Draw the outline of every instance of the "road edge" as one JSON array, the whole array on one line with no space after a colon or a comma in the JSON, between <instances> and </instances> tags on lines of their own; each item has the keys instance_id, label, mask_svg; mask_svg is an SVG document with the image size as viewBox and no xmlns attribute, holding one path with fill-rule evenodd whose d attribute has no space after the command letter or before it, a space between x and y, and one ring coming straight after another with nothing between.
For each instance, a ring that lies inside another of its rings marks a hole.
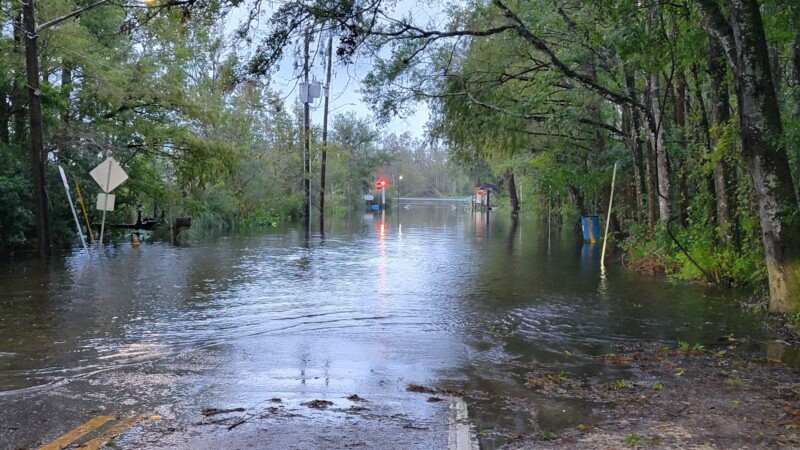
<instances>
[{"instance_id":1,"label":"road edge","mask_svg":"<svg viewBox=\"0 0 800 450\"><path fill-rule=\"evenodd\" d=\"M479 445L478 441L474 435L468 416L468 410L466 402L460 397L451 397L450 406L450 416L448 444L448 450L479 450Z\"/></svg>"}]
</instances>

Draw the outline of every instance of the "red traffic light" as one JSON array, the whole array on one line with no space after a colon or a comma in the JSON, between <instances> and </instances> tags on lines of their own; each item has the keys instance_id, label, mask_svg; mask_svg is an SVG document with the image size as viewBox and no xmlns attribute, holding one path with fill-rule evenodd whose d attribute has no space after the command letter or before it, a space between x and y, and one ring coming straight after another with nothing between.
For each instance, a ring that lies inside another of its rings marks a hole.
<instances>
[{"instance_id":1,"label":"red traffic light","mask_svg":"<svg viewBox=\"0 0 800 450\"><path fill-rule=\"evenodd\" d=\"M383 179L381 179L376 182L376 189L380 190L386 187L387 182Z\"/></svg>"}]
</instances>

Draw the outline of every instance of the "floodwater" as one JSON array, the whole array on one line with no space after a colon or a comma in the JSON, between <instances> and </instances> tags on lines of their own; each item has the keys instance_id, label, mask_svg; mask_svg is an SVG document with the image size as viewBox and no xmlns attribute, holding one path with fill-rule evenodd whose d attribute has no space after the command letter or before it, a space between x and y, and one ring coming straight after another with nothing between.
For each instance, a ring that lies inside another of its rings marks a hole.
<instances>
[{"instance_id":1,"label":"floodwater","mask_svg":"<svg viewBox=\"0 0 800 450\"><path fill-rule=\"evenodd\" d=\"M277 397L292 408L314 399L326 399L343 408L351 406L345 398L355 393L390 412L402 411L408 421L392 440L399 448L446 448L447 432L435 423L448 407L424 401L409 407L408 384L468 391L469 396L481 391L521 397L533 405L525 415L489 401L470 403L470 416L485 449L502 444L508 431L556 430L585 422L592 405L545 398L525 387L511 361L588 377L619 379L592 358L629 341L714 345L722 336L762 338L757 318L728 305L735 294L640 275L622 269L612 254L604 276L599 267L600 245L584 245L578 231L549 229L545 221L521 220L514 224L504 213L474 214L459 203L440 203L330 219L324 235L315 229L309 237L294 225L256 232L196 238L182 246L150 241L135 249L125 241L87 255L79 248L44 267L36 261L0 262L0 448L36 446L50 441L97 414L155 414L179 422L194 422L201 407L254 407ZM361 437L369 449L374 443L367 432ZM283 432L292 433L291 422L283 422ZM297 448L324 447L311 441ZM429 435L413 435L412 430L425 430ZM407 426L414 421L428 426Z\"/></svg>"}]
</instances>

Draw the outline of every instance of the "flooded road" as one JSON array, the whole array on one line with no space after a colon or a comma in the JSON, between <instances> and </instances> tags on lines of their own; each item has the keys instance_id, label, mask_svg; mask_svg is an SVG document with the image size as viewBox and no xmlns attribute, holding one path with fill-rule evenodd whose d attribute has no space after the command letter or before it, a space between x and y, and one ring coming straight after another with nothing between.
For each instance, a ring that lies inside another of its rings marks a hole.
<instances>
[{"instance_id":1,"label":"flooded road","mask_svg":"<svg viewBox=\"0 0 800 450\"><path fill-rule=\"evenodd\" d=\"M227 435L211 425L195 430L209 408L244 408L246 412L280 407L286 413L273 420L260 415L235 431L255 433L269 422L272 442L265 448L332 448L345 443L373 448L448 448L448 402L427 401L432 395L407 392L409 384L466 391L470 417L485 449L503 444L506 431L556 430L585 422L591 405L545 398L526 388L513 364L517 362L562 370L582 376L617 379L592 357L614 351L614 345L631 340L711 345L725 335L760 337L757 319L729 306L730 292L678 284L625 271L613 260L603 278L599 268L600 247L584 245L577 231L548 231L546 223L523 220L515 224L501 213L476 216L458 203L390 210L383 220L378 212L331 220L324 236L317 230L307 237L293 226L259 232L200 238L181 248L155 241L134 249L125 242L88 257L80 251L55 259L47 269L35 261L0 262L0 448L37 447L100 415L157 418L163 425L140 425L142 433L119 440L121 447L221 448ZM518 397L531 404L531 413L522 416L476 394L497 392ZM333 402L325 411L306 407L313 399ZM172 432L152 442L147 426ZM352 424L348 437L335 434L342 423ZM369 409L371 417L352 413Z\"/></svg>"}]
</instances>

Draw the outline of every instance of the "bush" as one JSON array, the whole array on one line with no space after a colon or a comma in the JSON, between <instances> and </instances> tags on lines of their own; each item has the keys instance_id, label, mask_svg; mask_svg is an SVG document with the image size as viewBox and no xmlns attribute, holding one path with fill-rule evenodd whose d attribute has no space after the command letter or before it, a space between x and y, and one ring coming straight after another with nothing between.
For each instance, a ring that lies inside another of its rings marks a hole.
<instances>
[{"instance_id":1,"label":"bush","mask_svg":"<svg viewBox=\"0 0 800 450\"><path fill-rule=\"evenodd\" d=\"M3 155L10 156L3 159L3 163L0 167L0 211L4 211L0 216L0 252L7 254L26 245L26 236L34 233L34 216L28 206L32 204L32 190L29 177L23 175L29 173L28 166L18 159L13 158L14 154L13 149L0 145Z\"/></svg>"}]
</instances>

